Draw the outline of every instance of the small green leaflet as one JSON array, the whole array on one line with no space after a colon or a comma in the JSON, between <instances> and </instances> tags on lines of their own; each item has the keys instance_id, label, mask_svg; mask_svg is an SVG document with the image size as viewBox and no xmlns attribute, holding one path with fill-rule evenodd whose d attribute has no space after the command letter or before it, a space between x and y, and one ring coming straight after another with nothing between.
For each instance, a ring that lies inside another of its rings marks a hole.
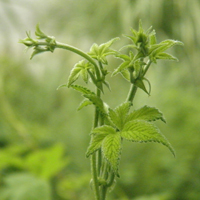
<instances>
[{"instance_id":1,"label":"small green leaflet","mask_svg":"<svg viewBox=\"0 0 200 200\"><path fill-rule=\"evenodd\" d=\"M36 29L35 34L38 38L39 39L46 39L48 36L41 31L38 23L36 26Z\"/></svg>"},{"instance_id":2,"label":"small green leaflet","mask_svg":"<svg viewBox=\"0 0 200 200\"><path fill-rule=\"evenodd\" d=\"M113 170L117 177L119 177L118 169L119 165L119 163L121 152L121 137L119 132L118 132L114 134L110 134L106 136L102 143L102 150L103 154L106 159L110 164Z\"/></svg>"},{"instance_id":3,"label":"small green leaflet","mask_svg":"<svg viewBox=\"0 0 200 200\"><path fill-rule=\"evenodd\" d=\"M103 126L98 127L94 129L93 129L91 134L92 136L92 140L86 154L87 158L88 157L94 152L100 148L102 144L103 140L106 136L110 134L114 134L115 133L115 129L112 127L107 125L103 125Z\"/></svg>"},{"instance_id":4,"label":"small green leaflet","mask_svg":"<svg viewBox=\"0 0 200 200\"><path fill-rule=\"evenodd\" d=\"M175 157L175 152L173 148L166 138L162 135L158 128L153 124L149 122L142 120L135 120L131 121L128 121L130 122L126 123L122 131L121 132L121 137L130 141L137 142L156 142L161 143L167 147L172 153Z\"/></svg>"},{"instance_id":5,"label":"small green leaflet","mask_svg":"<svg viewBox=\"0 0 200 200\"><path fill-rule=\"evenodd\" d=\"M80 104L78 108L77 109L78 111L85 107L89 105L90 105L94 104L89 100L88 99L84 99Z\"/></svg>"},{"instance_id":6,"label":"small green leaflet","mask_svg":"<svg viewBox=\"0 0 200 200\"><path fill-rule=\"evenodd\" d=\"M158 56L157 54L156 59L168 60L177 61L178 61L178 58L175 57L170 54L163 52L159 53L158 52Z\"/></svg>"},{"instance_id":7,"label":"small green leaflet","mask_svg":"<svg viewBox=\"0 0 200 200\"><path fill-rule=\"evenodd\" d=\"M118 52L112 49L110 49L110 46L116 41L120 39L118 37L114 38L107 42L102 44L99 47L96 43L92 45L91 49L90 47L90 52L88 54L93 58L103 63L104 64L108 64L106 57L106 56L110 55L114 55Z\"/></svg>"},{"instance_id":8,"label":"small green leaflet","mask_svg":"<svg viewBox=\"0 0 200 200\"><path fill-rule=\"evenodd\" d=\"M105 116L107 115L106 110L105 110L103 101L100 99L102 98L100 98L94 94L84 94L83 96L91 101L96 107L101 114Z\"/></svg>"},{"instance_id":9,"label":"small green leaflet","mask_svg":"<svg viewBox=\"0 0 200 200\"><path fill-rule=\"evenodd\" d=\"M69 87L79 78L80 74L86 84L88 81L88 73L87 69L88 70L93 67L92 66L89 62L84 61L86 60L81 60L83 61L78 62L73 68L70 73L68 80L68 84L67 82L68 87Z\"/></svg>"},{"instance_id":10,"label":"small green leaflet","mask_svg":"<svg viewBox=\"0 0 200 200\"><path fill-rule=\"evenodd\" d=\"M159 119L166 123L166 121L163 116L163 115L157 108L146 106L143 107L137 110L135 110L128 115L126 121L139 120L152 121L159 120Z\"/></svg>"},{"instance_id":11,"label":"small green leaflet","mask_svg":"<svg viewBox=\"0 0 200 200\"><path fill-rule=\"evenodd\" d=\"M165 40L159 43L160 44L155 44L151 45L151 47L149 49L149 56L152 61L156 63L156 59L162 59L176 60L178 59L169 54L163 53L165 54L162 54L163 52L172 47L176 45L183 45L183 43L179 41L173 40ZM160 58L159 57L160 54ZM157 57L158 55L158 58Z\"/></svg>"},{"instance_id":12,"label":"small green leaflet","mask_svg":"<svg viewBox=\"0 0 200 200\"><path fill-rule=\"evenodd\" d=\"M114 76L120 72L122 72L129 67L130 67L133 61L134 57L133 53L130 51L129 56L124 54L120 54L116 55L116 57L121 59L125 62L122 62L118 68L114 70L114 73L113 71L112 76Z\"/></svg>"},{"instance_id":13,"label":"small green leaflet","mask_svg":"<svg viewBox=\"0 0 200 200\"><path fill-rule=\"evenodd\" d=\"M90 90L89 89L79 85L71 85L71 89L72 88L77 91L82 93L83 94L88 94L95 95L95 93Z\"/></svg>"},{"instance_id":14,"label":"small green leaflet","mask_svg":"<svg viewBox=\"0 0 200 200\"><path fill-rule=\"evenodd\" d=\"M115 133L114 127L113 129L111 126L103 125L105 126L98 127L94 129L93 130L91 134L92 134L92 139L90 144L86 153L86 157L88 157L93 153L99 149L100 149L100 148L105 137L111 133L112 135L114 130Z\"/></svg>"},{"instance_id":15,"label":"small green leaflet","mask_svg":"<svg viewBox=\"0 0 200 200\"><path fill-rule=\"evenodd\" d=\"M92 130L92 140L86 154L87 158L89 156L96 151L101 148L103 154L105 159L109 162L115 174L119 177L118 170L119 162L121 151L121 138L119 132L116 132L114 128L110 126L104 125L105 126L98 127Z\"/></svg>"},{"instance_id":16,"label":"small green leaflet","mask_svg":"<svg viewBox=\"0 0 200 200\"><path fill-rule=\"evenodd\" d=\"M130 102L126 102L122 104L115 109L116 110L109 109L109 116L111 120L119 130L123 130L122 129L126 121L126 118L129 111L131 105Z\"/></svg>"}]
</instances>

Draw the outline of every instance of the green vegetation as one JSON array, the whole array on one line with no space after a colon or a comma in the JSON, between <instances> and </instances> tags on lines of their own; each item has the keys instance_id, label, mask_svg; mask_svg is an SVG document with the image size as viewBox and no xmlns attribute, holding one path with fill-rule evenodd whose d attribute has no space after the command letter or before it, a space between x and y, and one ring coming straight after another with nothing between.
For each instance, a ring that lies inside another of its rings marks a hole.
<instances>
[{"instance_id":1,"label":"green vegetation","mask_svg":"<svg viewBox=\"0 0 200 200\"><path fill-rule=\"evenodd\" d=\"M131 136L124 133L126 129L132 130L131 122L122 122L119 112L126 110L126 117L133 119L136 127L141 113L148 110L157 119L165 120L159 110L163 111L167 120L167 125L158 121L152 121L145 117L145 124L151 125L153 130L157 126L170 141L176 151L175 160L160 144L138 144L123 140L123 149L120 161L120 167L101 140L96 144L107 150L104 155L112 166L111 170L118 176L116 184L109 188L112 192L107 195L107 199L135 199L167 199L198 199L200 195L198 175L199 171L199 161L198 157L199 147L199 122L198 117L200 109L198 104L199 100L198 79L199 71L197 64L199 60L198 25L197 14L199 10L199 1L186 1L176 2L163 0L150 2L140 1L131 2L125 1L97 2L87 1L83 4L68 1L66 7L61 3L54 6L52 2L46 6L46 13L39 13L34 21L28 28L32 28L38 20L43 28L64 41L88 52L89 46L95 42L98 44L120 36L121 40L114 40L110 50L119 49L127 42L126 38L121 37L122 33L129 33L129 27L137 28L138 19L142 18L144 30L151 24L155 28L159 42L168 38L174 38L184 42L185 46L169 49L169 53L175 55L180 59L180 63L160 61L155 64L153 59L148 73L141 77L138 71L134 72L134 77L140 77L143 83L138 85L137 94L128 90L130 77L122 76L129 79L122 79L119 75L133 57L129 54L130 46L120 50L121 55L116 55L115 50L110 52L108 59L100 58L93 53L88 54L94 60L99 58L104 67L108 62L107 70L114 73L105 74L106 78L103 87L90 78L90 74L86 73L88 69L93 73L94 67L86 61L79 62L73 67L74 73L69 72L80 57L74 56L69 52L58 50L34 57L34 61L29 61L22 52L22 48L16 53L12 46L19 45L16 40L9 40L9 34L5 35L8 41L13 42L0 47L3 49L0 60L1 72L0 95L1 102L0 155L0 199L51 199L55 200L74 199L93 199L93 193L88 184L90 177L88 160L85 155L89 141L89 133L91 129L93 106L88 106L93 103L97 106L101 117L106 119L100 121L98 125L107 124L92 131L93 139L111 140L110 136L106 136L107 132L132 140ZM101 92L101 99L108 104L110 108L93 96L94 89L89 81L90 79ZM23 33L27 28L27 23L23 28L19 26L17 18L12 18L13 14L8 16L20 29L17 37L21 37ZM143 61L135 63L135 69L147 67L148 56ZM69 86L75 90L63 88L56 90L58 84L66 83L68 74L71 78L65 86ZM126 100L130 100L134 97L133 106L129 107L128 103L120 104ZM97 149L91 145L87 152L88 156ZM165 137L163 142L173 153L173 150ZM76 92L80 90L85 100L80 104L81 99ZM97 137L95 132L100 130L106 133ZM52 38L48 51L54 51L52 47L54 43ZM100 45L94 45L93 49L102 47ZM104 179L100 179L101 184L103 189ZM54 19L50 17L52 13L56 13ZM115 59L110 56L118 56L119 59ZM122 66L115 71L115 66ZM147 80L151 80L152 90L150 85ZM107 181L114 177L109 175ZM77 106L80 111L74 112ZM101 79L104 72L100 71ZM112 92L109 91L108 81ZM75 8L76 12L69 12ZM103 10L106 15L101 15ZM47 30L52 26L53 30ZM87 104L87 108L81 109ZM133 54L137 54L135 49ZM73 81L77 81L75 86ZM7 11L9 15L9 6ZM35 49L40 51L44 49Z\"/></svg>"}]
</instances>

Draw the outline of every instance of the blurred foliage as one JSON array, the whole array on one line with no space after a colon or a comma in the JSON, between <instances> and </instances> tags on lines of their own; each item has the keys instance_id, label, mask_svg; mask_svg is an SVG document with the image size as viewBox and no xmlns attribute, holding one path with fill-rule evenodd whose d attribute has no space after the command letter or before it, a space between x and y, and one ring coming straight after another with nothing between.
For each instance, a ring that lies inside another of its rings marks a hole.
<instances>
[{"instance_id":1,"label":"blurred foliage","mask_svg":"<svg viewBox=\"0 0 200 200\"><path fill-rule=\"evenodd\" d=\"M80 58L62 50L56 50L53 54L47 53L36 57L30 62L28 58L31 53L24 54L22 45L17 43L18 39L25 37L25 30L35 30L35 26L39 21L41 27L45 32L56 36L57 40L71 44L87 51L94 42L99 43L107 41L112 37L117 37L124 33L128 33L130 27L137 28L139 19L142 19L144 27L152 25L155 29L159 40L170 38L179 40L184 42L185 46L174 49L172 53L180 59L179 63L160 62L160 67L152 67L148 74L152 84L152 96L148 97L140 92L136 95L135 107L138 108L144 104L157 107L164 113L167 120L167 125L157 124L175 148L177 156L175 160L167 150L158 144L131 144L125 143L121 163L120 177L117 181L114 191L109 195L108 200L172 200L176 199L185 200L191 199L196 200L200 199L200 162L199 151L200 131L199 115L200 111L199 96L200 81L199 56L200 42L199 38L200 26L199 14L200 10L200 0L156 0L152 1L142 0L119 0L103 1L83 0L51 1L45 2L36 0L28 2L24 0L15 1L11 0L7 1L0 0L0 8L0 117L0 200L33 200L37 199L52 200L85 200L92 199L92 194L89 184L90 177L89 160L85 158L85 152L88 145L93 111L90 107L76 113L77 106L82 99L75 91L64 89L56 90L57 86L66 82L69 71ZM126 91L118 92L127 86L125 81L116 76L111 80L113 93L105 90L105 99L113 108L125 99ZM109 67L113 70L118 61L110 61ZM129 42L123 38L119 43Z\"/></svg>"}]
</instances>

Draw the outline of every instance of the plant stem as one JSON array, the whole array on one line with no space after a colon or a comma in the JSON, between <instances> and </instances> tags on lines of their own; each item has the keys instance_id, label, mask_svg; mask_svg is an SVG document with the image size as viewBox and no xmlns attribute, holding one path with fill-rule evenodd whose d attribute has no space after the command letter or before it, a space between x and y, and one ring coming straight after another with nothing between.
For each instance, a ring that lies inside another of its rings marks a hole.
<instances>
[{"instance_id":1,"label":"plant stem","mask_svg":"<svg viewBox=\"0 0 200 200\"><path fill-rule=\"evenodd\" d=\"M93 154L91 158L91 170L92 174L93 182L95 197L96 200L100 200L99 184L98 181L98 171L100 167L100 164L98 159L97 158L97 152L93 153ZM99 117L99 113L96 107L95 108L94 121L93 128L97 127L98 125ZM97 89L96 93L99 98L101 94L101 92L97 87Z\"/></svg>"},{"instance_id":2,"label":"plant stem","mask_svg":"<svg viewBox=\"0 0 200 200\"><path fill-rule=\"evenodd\" d=\"M152 62L153 61L148 60L146 67L143 73L143 77L145 75L149 68Z\"/></svg>"},{"instance_id":3,"label":"plant stem","mask_svg":"<svg viewBox=\"0 0 200 200\"><path fill-rule=\"evenodd\" d=\"M132 103L135 96L137 90L137 86L136 86L133 84L131 84L130 90L128 94L126 102L127 100L127 102L130 101Z\"/></svg>"},{"instance_id":4,"label":"plant stem","mask_svg":"<svg viewBox=\"0 0 200 200\"><path fill-rule=\"evenodd\" d=\"M130 101L132 103L135 96L137 89L137 85L136 87L134 83L132 83L130 89L130 90L128 94L126 102L127 100L127 102ZM144 68L143 77L144 77L148 70L152 62L153 61L148 60L147 64L145 70ZM131 75L132 77L132 74Z\"/></svg>"}]
</instances>

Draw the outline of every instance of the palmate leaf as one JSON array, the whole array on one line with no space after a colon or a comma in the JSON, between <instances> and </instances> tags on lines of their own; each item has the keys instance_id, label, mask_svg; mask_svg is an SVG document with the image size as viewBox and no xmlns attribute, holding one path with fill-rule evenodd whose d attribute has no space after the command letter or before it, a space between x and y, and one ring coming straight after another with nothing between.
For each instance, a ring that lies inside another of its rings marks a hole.
<instances>
[{"instance_id":1,"label":"palmate leaf","mask_svg":"<svg viewBox=\"0 0 200 200\"><path fill-rule=\"evenodd\" d=\"M119 130L123 130L122 129L126 121L126 118L127 116L131 105L130 102L126 102L122 104L115 109L116 110L109 109L109 116L111 120L114 124Z\"/></svg>"},{"instance_id":2,"label":"palmate leaf","mask_svg":"<svg viewBox=\"0 0 200 200\"><path fill-rule=\"evenodd\" d=\"M162 113L156 108L147 106L145 106L137 110L135 110L128 115L126 121L139 120L152 121L159 120L159 119L163 121L164 122L166 122L164 118Z\"/></svg>"},{"instance_id":3,"label":"palmate leaf","mask_svg":"<svg viewBox=\"0 0 200 200\"><path fill-rule=\"evenodd\" d=\"M87 70L93 67L92 66L89 62L84 61L86 60L81 60L83 61L78 62L73 68L70 73L68 80L68 83L67 84L69 88L79 77L81 75L85 83L86 82L87 84L88 80L88 72Z\"/></svg>"},{"instance_id":4,"label":"palmate leaf","mask_svg":"<svg viewBox=\"0 0 200 200\"><path fill-rule=\"evenodd\" d=\"M162 135L158 128L156 126L149 122L142 120L132 120L134 121L127 122L121 132L121 137L127 140L135 142L155 142L160 143L166 146L172 153L175 157L175 152L173 148L164 135Z\"/></svg>"},{"instance_id":5,"label":"palmate leaf","mask_svg":"<svg viewBox=\"0 0 200 200\"><path fill-rule=\"evenodd\" d=\"M155 44L150 47L149 50L149 55L151 60L156 63L156 58L159 54L163 55L160 53L162 53L168 49L176 45L183 45L183 43L179 41L173 40L165 40L159 43L160 44Z\"/></svg>"},{"instance_id":6,"label":"palmate leaf","mask_svg":"<svg viewBox=\"0 0 200 200\"><path fill-rule=\"evenodd\" d=\"M110 49L110 46L116 41L120 39L117 37L115 38L114 38L105 43L101 44L100 46L95 43L95 45L94 43L90 49L90 52L88 54L93 58L103 63L103 64L107 64L107 61L106 56L110 55L114 55L118 52L112 49Z\"/></svg>"},{"instance_id":7,"label":"palmate leaf","mask_svg":"<svg viewBox=\"0 0 200 200\"><path fill-rule=\"evenodd\" d=\"M105 158L110 164L113 171L118 178L119 176L118 170L119 166L119 162L121 153L121 137L118 131L114 134L110 134L106 136L102 143L102 151Z\"/></svg>"}]
</instances>

